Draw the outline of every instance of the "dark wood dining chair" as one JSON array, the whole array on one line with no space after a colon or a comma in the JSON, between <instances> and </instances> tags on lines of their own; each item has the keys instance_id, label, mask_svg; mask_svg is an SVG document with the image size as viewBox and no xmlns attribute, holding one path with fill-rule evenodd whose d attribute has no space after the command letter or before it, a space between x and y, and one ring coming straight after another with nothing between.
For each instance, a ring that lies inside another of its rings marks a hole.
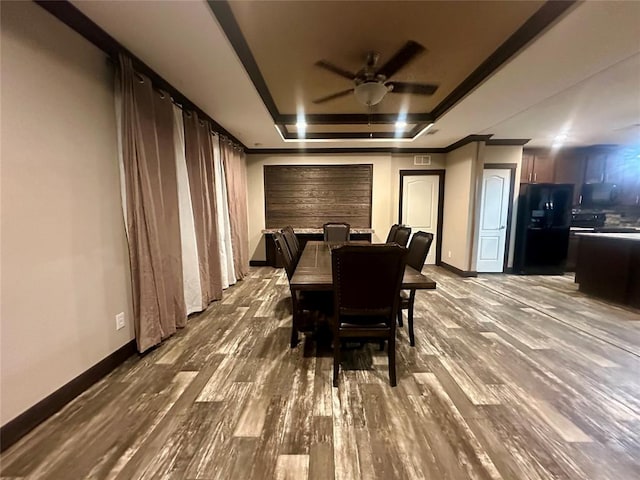
<instances>
[{"instance_id":1,"label":"dark wood dining chair","mask_svg":"<svg viewBox=\"0 0 640 480\"><path fill-rule=\"evenodd\" d=\"M292 304L292 327L290 344L292 349L298 344L298 333L302 330L311 330L319 323L323 323L322 318L330 315L332 311L332 300L330 292L302 292L290 289ZM279 231L274 234L274 242L278 253L282 259L289 283L290 283L296 267L290 252L287 246L284 235Z\"/></svg>"},{"instance_id":2,"label":"dark wood dining chair","mask_svg":"<svg viewBox=\"0 0 640 480\"><path fill-rule=\"evenodd\" d=\"M342 339L371 340L381 342L388 341L389 377L391 386L396 386L395 343L395 324L399 303L399 293L403 277L407 250L397 245L344 245L332 250L333 295L334 299L332 322L334 363L333 368L333 385L338 387L341 343Z\"/></svg>"},{"instance_id":3,"label":"dark wood dining chair","mask_svg":"<svg viewBox=\"0 0 640 480\"><path fill-rule=\"evenodd\" d=\"M323 225L324 239L325 242L348 242L350 234L350 224L342 222L328 222Z\"/></svg>"},{"instance_id":4,"label":"dark wood dining chair","mask_svg":"<svg viewBox=\"0 0 640 480\"><path fill-rule=\"evenodd\" d=\"M289 249L292 258L294 263L294 267L297 266L298 261L301 253L300 246L299 242L292 227L290 226L285 226L281 231L284 237L286 244Z\"/></svg>"},{"instance_id":5,"label":"dark wood dining chair","mask_svg":"<svg viewBox=\"0 0 640 480\"><path fill-rule=\"evenodd\" d=\"M411 228L407 226L403 225L399 225L395 233L393 242L401 246L406 247L408 242L411 235Z\"/></svg>"},{"instance_id":6,"label":"dark wood dining chair","mask_svg":"<svg viewBox=\"0 0 640 480\"><path fill-rule=\"evenodd\" d=\"M413 235L408 250L406 264L420 272L423 267L434 237L432 233L418 231ZM408 317L408 326L410 345L415 347L415 340L413 322L414 307L416 291L414 288L409 291L400 290L400 304L397 313L399 326L403 326L402 313L403 309L408 310L407 319Z\"/></svg>"},{"instance_id":7,"label":"dark wood dining chair","mask_svg":"<svg viewBox=\"0 0 640 480\"><path fill-rule=\"evenodd\" d=\"M393 224L390 229L385 243L394 243L395 236L398 229L400 225L398 224Z\"/></svg>"}]
</instances>

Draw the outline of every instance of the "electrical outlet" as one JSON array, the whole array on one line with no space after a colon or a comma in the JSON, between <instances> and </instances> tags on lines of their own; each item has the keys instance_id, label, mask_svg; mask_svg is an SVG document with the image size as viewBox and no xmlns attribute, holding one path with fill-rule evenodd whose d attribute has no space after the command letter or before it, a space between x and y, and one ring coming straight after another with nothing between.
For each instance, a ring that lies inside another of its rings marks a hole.
<instances>
[{"instance_id":1,"label":"electrical outlet","mask_svg":"<svg viewBox=\"0 0 640 480\"><path fill-rule=\"evenodd\" d=\"M451 251L448 251L448 258L451 258L452 256L452 255Z\"/></svg>"},{"instance_id":2,"label":"electrical outlet","mask_svg":"<svg viewBox=\"0 0 640 480\"><path fill-rule=\"evenodd\" d=\"M116 320L116 330L119 330L125 327L125 316L124 312L120 312L122 313L117 314L115 318Z\"/></svg>"}]
</instances>

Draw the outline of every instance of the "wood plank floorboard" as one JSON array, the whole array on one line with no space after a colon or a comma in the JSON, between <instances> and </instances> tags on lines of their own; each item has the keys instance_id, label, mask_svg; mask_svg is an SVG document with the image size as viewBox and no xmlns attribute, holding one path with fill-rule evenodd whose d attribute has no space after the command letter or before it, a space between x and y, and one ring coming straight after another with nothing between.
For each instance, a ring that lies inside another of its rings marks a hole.
<instances>
[{"instance_id":1,"label":"wood plank floorboard","mask_svg":"<svg viewBox=\"0 0 640 480\"><path fill-rule=\"evenodd\" d=\"M376 344L350 345L343 352L339 388L332 388L332 355L330 346L305 333L296 349L289 348L291 317L288 283L283 271L269 267L252 267L249 277L224 292L223 299L189 320L187 327L149 353L130 359L0 456L0 479L170 479L286 479L583 480L640 480L640 312L593 299L579 292L572 276L520 276L493 274L463 279L435 266L424 270L438 282L437 290L417 292L415 314L416 347L410 347L406 327L397 329L397 388L388 386L388 357Z\"/></svg>"}]
</instances>

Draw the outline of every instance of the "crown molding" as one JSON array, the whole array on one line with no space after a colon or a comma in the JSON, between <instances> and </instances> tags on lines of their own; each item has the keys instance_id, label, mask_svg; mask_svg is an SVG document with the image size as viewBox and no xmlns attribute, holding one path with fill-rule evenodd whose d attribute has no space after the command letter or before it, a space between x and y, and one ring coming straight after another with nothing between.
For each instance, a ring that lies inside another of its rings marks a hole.
<instances>
[{"instance_id":1,"label":"crown molding","mask_svg":"<svg viewBox=\"0 0 640 480\"><path fill-rule=\"evenodd\" d=\"M520 142L528 142L528 140L516 139L511 140L507 139L501 139L494 141L499 143L490 143L492 135L469 135L445 147L406 148L390 147L375 147L369 148L365 147L343 148L297 148L285 149L281 148L265 149L247 149L246 154L288 154L292 155L311 154L359 154L374 153L401 154L405 153L409 154L414 153L448 153L452 151L474 142L484 142L488 145L524 145Z\"/></svg>"},{"instance_id":2,"label":"crown molding","mask_svg":"<svg viewBox=\"0 0 640 480\"><path fill-rule=\"evenodd\" d=\"M486 141L486 146L523 146L527 144L531 139L490 139Z\"/></svg>"}]
</instances>

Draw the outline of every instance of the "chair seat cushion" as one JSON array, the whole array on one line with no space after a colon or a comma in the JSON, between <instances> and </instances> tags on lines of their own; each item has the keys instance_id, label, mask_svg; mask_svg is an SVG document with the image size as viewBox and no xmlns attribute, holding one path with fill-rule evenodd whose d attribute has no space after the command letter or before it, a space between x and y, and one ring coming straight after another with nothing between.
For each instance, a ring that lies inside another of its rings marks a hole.
<instances>
[{"instance_id":1,"label":"chair seat cushion","mask_svg":"<svg viewBox=\"0 0 640 480\"><path fill-rule=\"evenodd\" d=\"M389 329L389 325L385 318L381 318L376 316L359 316L347 315L345 316L341 316L339 325L341 329L379 329Z\"/></svg>"},{"instance_id":2,"label":"chair seat cushion","mask_svg":"<svg viewBox=\"0 0 640 480\"><path fill-rule=\"evenodd\" d=\"M353 329L362 330L364 326L367 329L379 329L381 330L390 328L386 323L365 323L367 324L358 323L340 322L340 329Z\"/></svg>"}]
</instances>

